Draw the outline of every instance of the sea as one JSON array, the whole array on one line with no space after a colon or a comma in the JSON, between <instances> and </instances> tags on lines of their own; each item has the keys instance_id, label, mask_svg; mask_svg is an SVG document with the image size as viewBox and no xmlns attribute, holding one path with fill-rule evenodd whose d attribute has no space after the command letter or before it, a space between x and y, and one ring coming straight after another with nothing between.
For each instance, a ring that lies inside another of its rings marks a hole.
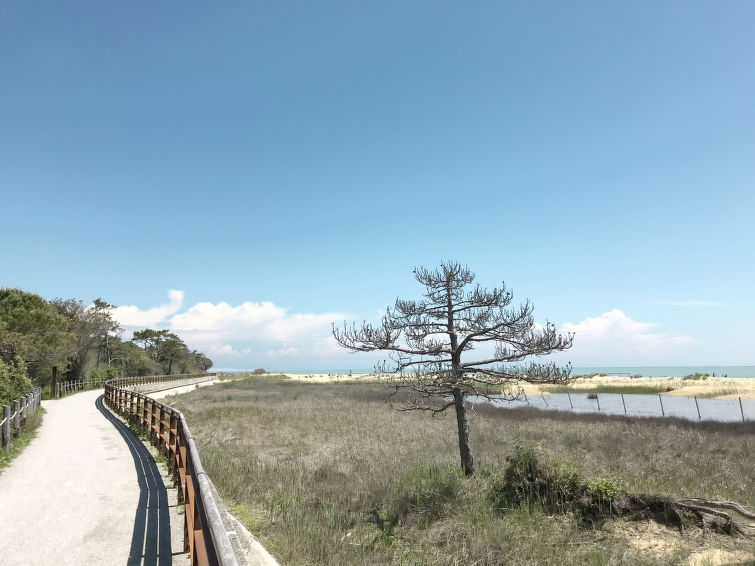
<instances>
[{"instance_id":1,"label":"sea","mask_svg":"<svg viewBox=\"0 0 755 566\"><path fill-rule=\"evenodd\" d=\"M696 373L706 373L712 376L738 378L755 378L755 366L710 365L706 366L612 366L572 367L572 376L598 374L623 377L638 375L649 377L682 377ZM327 368L325 369L277 369L269 371L276 372L306 375L311 374L368 374L375 373L374 368Z\"/></svg>"}]
</instances>

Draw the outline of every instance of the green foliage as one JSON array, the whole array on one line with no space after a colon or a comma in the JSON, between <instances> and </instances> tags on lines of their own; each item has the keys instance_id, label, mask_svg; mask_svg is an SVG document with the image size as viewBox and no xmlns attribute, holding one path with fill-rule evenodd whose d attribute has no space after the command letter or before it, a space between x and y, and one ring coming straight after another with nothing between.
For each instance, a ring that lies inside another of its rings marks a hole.
<instances>
[{"instance_id":1,"label":"green foliage","mask_svg":"<svg viewBox=\"0 0 755 566\"><path fill-rule=\"evenodd\" d=\"M493 483L492 495L496 508L503 509L515 507L522 503L537 504L547 511L563 511L579 496L583 489L578 473L561 462L557 462L549 466L542 464L535 449L529 446L518 446L514 454L506 459L508 464L504 471L502 481Z\"/></svg>"},{"instance_id":2,"label":"green foliage","mask_svg":"<svg viewBox=\"0 0 755 566\"><path fill-rule=\"evenodd\" d=\"M133 434L142 440L146 440L148 436L148 427L141 420L137 415L133 414L129 414L126 418L126 423L129 428Z\"/></svg>"},{"instance_id":3,"label":"green foliage","mask_svg":"<svg viewBox=\"0 0 755 566\"><path fill-rule=\"evenodd\" d=\"M696 372L691 374L686 375L683 379L686 380L704 380L709 378L711 376L707 373Z\"/></svg>"},{"instance_id":4,"label":"green foliage","mask_svg":"<svg viewBox=\"0 0 755 566\"><path fill-rule=\"evenodd\" d=\"M103 379L104 375L101 369L94 367L96 368L91 368L88 373L87 377L89 381L98 381Z\"/></svg>"},{"instance_id":5,"label":"green foliage","mask_svg":"<svg viewBox=\"0 0 755 566\"><path fill-rule=\"evenodd\" d=\"M585 518L601 518L612 513L612 502L623 493L616 477L610 476L590 480L586 482L582 480L578 472L564 462L557 460L546 463L542 462L535 449L530 446L518 446L513 456L507 457L508 464L501 480L492 482L491 496L497 509L503 510L515 508L523 504L530 506L534 505L548 513L557 513L573 512Z\"/></svg>"},{"instance_id":6,"label":"green foliage","mask_svg":"<svg viewBox=\"0 0 755 566\"><path fill-rule=\"evenodd\" d=\"M0 405L10 405L13 400L17 399L31 391L33 385L27 373L26 364L21 360L17 358L14 362L7 363L0 358Z\"/></svg>"},{"instance_id":7,"label":"green foliage","mask_svg":"<svg viewBox=\"0 0 755 566\"><path fill-rule=\"evenodd\" d=\"M106 369L105 374L105 378L109 380L110 379L112 379L120 377L120 375L116 367L112 366L108 366Z\"/></svg>"},{"instance_id":8,"label":"green foliage","mask_svg":"<svg viewBox=\"0 0 755 566\"><path fill-rule=\"evenodd\" d=\"M263 368L258 368L253 370L252 375L261 375L269 373Z\"/></svg>"},{"instance_id":9,"label":"green foliage","mask_svg":"<svg viewBox=\"0 0 755 566\"><path fill-rule=\"evenodd\" d=\"M33 379L42 377L47 366L57 364L64 366L73 337L68 328L68 321L54 306L38 295L20 290L3 288L0 292L0 358L6 363L11 363L19 357L26 363L28 372Z\"/></svg>"},{"instance_id":10,"label":"green foliage","mask_svg":"<svg viewBox=\"0 0 755 566\"><path fill-rule=\"evenodd\" d=\"M181 338L167 330L159 330L145 329L133 333L132 343L141 343L144 354L157 366L159 373L167 374L205 372L212 366L212 360L197 350L190 351ZM146 362L142 360L142 366L146 367Z\"/></svg>"},{"instance_id":11,"label":"green foliage","mask_svg":"<svg viewBox=\"0 0 755 566\"><path fill-rule=\"evenodd\" d=\"M622 493L622 492L618 479L614 476L609 476L590 480L586 484L589 491L602 501L611 502Z\"/></svg>"}]
</instances>

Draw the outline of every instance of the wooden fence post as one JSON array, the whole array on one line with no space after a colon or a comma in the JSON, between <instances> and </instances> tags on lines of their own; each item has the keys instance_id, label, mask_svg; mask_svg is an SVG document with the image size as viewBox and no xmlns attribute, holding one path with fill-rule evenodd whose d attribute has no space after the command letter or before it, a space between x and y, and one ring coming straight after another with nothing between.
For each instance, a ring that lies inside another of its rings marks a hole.
<instances>
[{"instance_id":1,"label":"wooden fence post","mask_svg":"<svg viewBox=\"0 0 755 566\"><path fill-rule=\"evenodd\" d=\"M57 398L57 366L53 366L52 369L51 388L50 397L53 399Z\"/></svg>"},{"instance_id":2,"label":"wooden fence post","mask_svg":"<svg viewBox=\"0 0 755 566\"><path fill-rule=\"evenodd\" d=\"M25 395L19 399L20 405L20 421L21 425L26 424L27 412L27 399Z\"/></svg>"},{"instance_id":3,"label":"wooden fence post","mask_svg":"<svg viewBox=\"0 0 755 566\"><path fill-rule=\"evenodd\" d=\"M19 400L13 400L12 409L13 407L13 421L14 437L18 437L18 433L20 428L20 405Z\"/></svg>"},{"instance_id":4,"label":"wooden fence post","mask_svg":"<svg viewBox=\"0 0 755 566\"><path fill-rule=\"evenodd\" d=\"M2 405L2 446L6 451L10 449L11 436L10 431L11 421L10 417L11 413L11 407L7 405Z\"/></svg>"}]
</instances>

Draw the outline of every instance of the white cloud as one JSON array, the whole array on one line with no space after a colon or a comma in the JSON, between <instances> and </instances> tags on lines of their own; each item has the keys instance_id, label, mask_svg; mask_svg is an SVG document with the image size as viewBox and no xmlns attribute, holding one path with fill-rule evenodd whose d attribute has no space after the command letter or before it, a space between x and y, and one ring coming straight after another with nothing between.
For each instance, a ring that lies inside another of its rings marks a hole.
<instances>
[{"instance_id":1,"label":"white cloud","mask_svg":"<svg viewBox=\"0 0 755 566\"><path fill-rule=\"evenodd\" d=\"M168 292L169 302L160 306L145 310L141 310L136 306L119 306L114 309L113 316L121 325L128 327L153 327L158 325L171 315L177 312L181 309L183 303L184 295L184 291L170 289Z\"/></svg>"},{"instance_id":2,"label":"white cloud","mask_svg":"<svg viewBox=\"0 0 755 566\"><path fill-rule=\"evenodd\" d=\"M343 357L346 352L335 341L331 335L331 324L351 317L341 313L294 313L269 301L256 302L246 301L236 306L223 302L216 303L200 302L179 313L183 302L184 292L171 290L168 304L144 310L134 306L115 307L114 316L124 326L135 328L139 327L166 328L180 336L190 348L204 352L220 367L259 367L266 359L288 367L307 365L313 360L337 356Z\"/></svg>"},{"instance_id":3,"label":"white cloud","mask_svg":"<svg viewBox=\"0 0 755 566\"><path fill-rule=\"evenodd\" d=\"M656 363L671 363L686 346L695 342L693 338L685 335L679 336L652 330L658 325L651 323L635 321L619 309L615 309L595 317L589 317L577 323L565 323L559 330L563 333L572 331L575 335L573 348L567 351L564 356L574 361L575 365L640 365Z\"/></svg>"}]
</instances>

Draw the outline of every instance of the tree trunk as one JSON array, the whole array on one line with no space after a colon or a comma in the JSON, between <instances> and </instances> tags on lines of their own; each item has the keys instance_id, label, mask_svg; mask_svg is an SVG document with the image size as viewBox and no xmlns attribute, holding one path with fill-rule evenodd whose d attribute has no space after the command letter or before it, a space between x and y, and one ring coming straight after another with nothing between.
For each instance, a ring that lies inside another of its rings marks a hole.
<instances>
[{"instance_id":1,"label":"tree trunk","mask_svg":"<svg viewBox=\"0 0 755 566\"><path fill-rule=\"evenodd\" d=\"M461 463L462 469L468 478L474 474L474 461L469 442L469 429L464 401L464 397L460 389L454 387L453 391L454 401L457 419L458 435Z\"/></svg>"}]
</instances>

